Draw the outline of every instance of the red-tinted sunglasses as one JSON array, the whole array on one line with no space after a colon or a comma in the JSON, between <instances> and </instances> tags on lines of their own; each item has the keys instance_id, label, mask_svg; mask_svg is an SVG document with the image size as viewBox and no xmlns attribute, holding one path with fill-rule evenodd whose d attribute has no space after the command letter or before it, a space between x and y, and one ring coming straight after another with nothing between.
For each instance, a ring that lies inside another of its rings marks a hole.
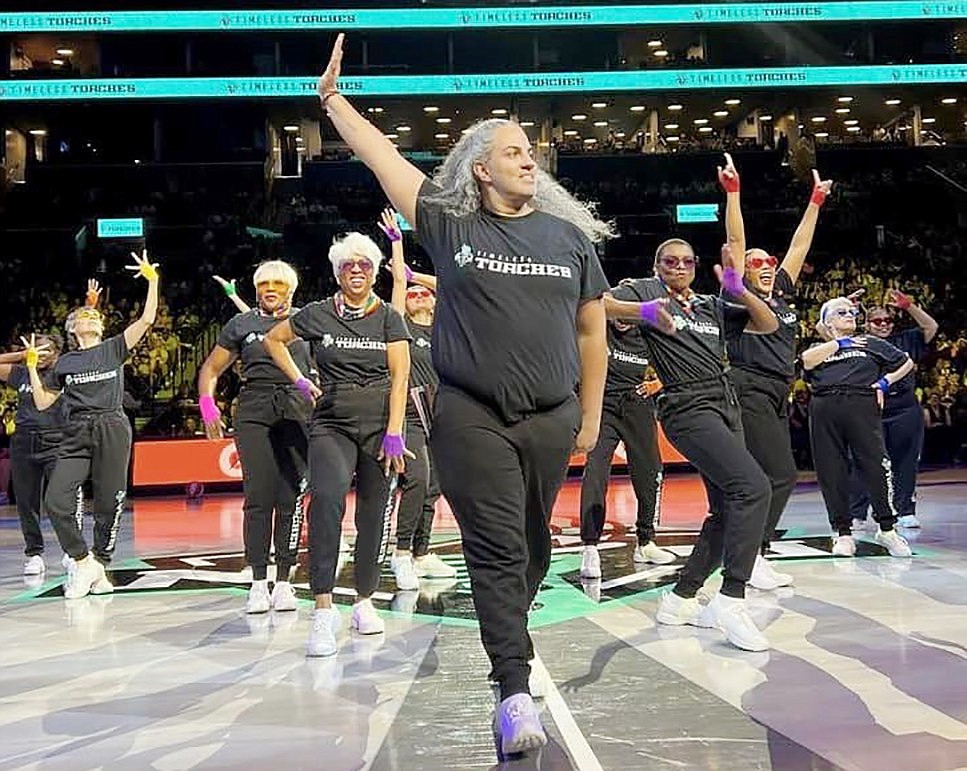
<instances>
[{"instance_id":1,"label":"red-tinted sunglasses","mask_svg":"<svg viewBox=\"0 0 967 771\"><path fill-rule=\"evenodd\" d=\"M778 259L772 255L765 257L752 256L746 259L746 266L756 270L760 269L767 266L774 268L778 265Z\"/></svg>"},{"instance_id":2,"label":"red-tinted sunglasses","mask_svg":"<svg viewBox=\"0 0 967 771\"><path fill-rule=\"evenodd\" d=\"M875 318L868 318L868 324L876 326L886 326L891 325L894 323L892 318L888 317L879 317Z\"/></svg>"},{"instance_id":3,"label":"red-tinted sunglasses","mask_svg":"<svg viewBox=\"0 0 967 771\"><path fill-rule=\"evenodd\" d=\"M340 273L351 273L355 267L357 268L366 274L371 274L374 269L374 265L372 261L366 258L362 259L356 260L348 260L342 263L339 268Z\"/></svg>"},{"instance_id":4,"label":"red-tinted sunglasses","mask_svg":"<svg viewBox=\"0 0 967 771\"><path fill-rule=\"evenodd\" d=\"M691 270L695 268L697 263L697 257L686 256L682 257L677 257L670 255L662 255L658 261L663 267L669 270L677 269L680 266L687 270Z\"/></svg>"},{"instance_id":5,"label":"red-tinted sunglasses","mask_svg":"<svg viewBox=\"0 0 967 771\"><path fill-rule=\"evenodd\" d=\"M407 289L406 296L407 298L420 299L430 297L432 296L432 292L428 289L424 288Z\"/></svg>"}]
</instances>

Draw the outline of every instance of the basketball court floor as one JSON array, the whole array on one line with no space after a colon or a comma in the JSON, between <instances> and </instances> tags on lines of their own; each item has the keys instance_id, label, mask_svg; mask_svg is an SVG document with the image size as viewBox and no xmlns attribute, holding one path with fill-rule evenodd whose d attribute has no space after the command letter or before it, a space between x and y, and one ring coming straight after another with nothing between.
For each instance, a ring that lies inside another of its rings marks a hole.
<instances>
[{"instance_id":1,"label":"basketball court floor","mask_svg":"<svg viewBox=\"0 0 967 771\"><path fill-rule=\"evenodd\" d=\"M115 594L65 602L59 547L46 524L48 574L27 585L22 574L22 543L13 508L0 509L0 769L322 769L326 771L446 769L654 769L911 770L967 769L967 473L937 472L923 475L919 504L923 530L911 533L913 560L891 559L867 536L856 559L832 558L824 509L815 485L800 484L781 523L784 533L771 557L796 578L792 589L749 593L753 616L772 642L772 651L752 655L729 647L718 631L656 627L656 602L682 564L651 568L632 563L634 497L626 478L615 477L609 497L610 530L602 548L603 580L582 583L577 532L579 482L568 482L554 511L555 555L530 621L548 693L541 703L551 742L538 757L498 762L491 725L494 702L452 516L442 503L437 517L435 549L459 570L456 581L424 581L419 592L397 593L387 566L376 602L387 622L387 634L363 639L343 632L338 656L309 660L304 655L311 605L306 583L301 583L299 612L246 616L243 611L247 580L241 557L241 501L238 495L210 496L195 504L180 498L136 498L125 516L112 574ZM659 543L686 557L705 510L703 489L693 475L670 475L664 495ZM348 588L352 565L347 554L338 585Z\"/></svg>"}]
</instances>

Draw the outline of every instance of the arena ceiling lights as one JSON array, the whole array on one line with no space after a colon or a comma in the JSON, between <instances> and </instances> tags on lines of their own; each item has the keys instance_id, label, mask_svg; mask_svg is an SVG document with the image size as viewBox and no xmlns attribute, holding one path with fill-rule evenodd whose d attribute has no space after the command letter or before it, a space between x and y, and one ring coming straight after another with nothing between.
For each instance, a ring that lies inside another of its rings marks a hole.
<instances>
[{"instance_id":1,"label":"arena ceiling lights","mask_svg":"<svg viewBox=\"0 0 967 771\"><path fill-rule=\"evenodd\" d=\"M967 64L959 65L915 65L837 66L627 71L458 75L372 76L341 78L340 90L349 97L404 97L417 95L550 94L555 93L710 90L715 89L782 89L839 86L886 86L967 83ZM104 100L226 98L264 99L269 98L304 98L315 97L317 77L220 78L70 79L0 81L0 102Z\"/></svg>"},{"instance_id":2,"label":"arena ceiling lights","mask_svg":"<svg viewBox=\"0 0 967 771\"><path fill-rule=\"evenodd\" d=\"M702 3L613 6L482 7L426 8L242 10L36 12L0 14L0 33L55 32L59 33L201 31L245 31L295 29L351 31L355 29L439 29L536 28L765 22L782 23L923 20L964 18L964 2L924 2L920 0L856 0L852 2L810 2Z\"/></svg>"}]
</instances>

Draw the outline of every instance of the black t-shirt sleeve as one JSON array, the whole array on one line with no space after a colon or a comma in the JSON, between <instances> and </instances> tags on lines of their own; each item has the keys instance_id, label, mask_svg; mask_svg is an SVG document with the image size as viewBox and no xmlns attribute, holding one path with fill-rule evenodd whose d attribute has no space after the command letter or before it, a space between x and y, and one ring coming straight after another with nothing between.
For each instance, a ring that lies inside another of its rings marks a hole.
<instances>
[{"instance_id":1,"label":"black t-shirt sleeve","mask_svg":"<svg viewBox=\"0 0 967 771\"><path fill-rule=\"evenodd\" d=\"M610 291L612 295L616 300L635 302L649 301L668 296L659 281L648 279L638 279L621 283Z\"/></svg>"},{"instance_id":2,"label":"black t-shirt sleeve","mask_svg":"<svg viewBox=\"0 0 967 771\"><path fill-rule=\"evenodd\" d=\"M883 367L887 372L895 370L906 362L909 357L904 351L883 340L867 336L867 343L868 346L881 362Z\"/></svg>"},{"instance_id":3,"label":"black t-shirt sleeve","mask_svg":"<svg viewBox=\"0 0 967 771\"><path fill-rule=\"evenodd\" d=\"M775 278L775 288L779 290L785 295L790 295L795 293L795 286L790 276L784 269L780 268L777 272Z\"/></svg>"},{"instance_id":4,"label":"black t-shirt sleeve","mask_svg":"<svg viewBox=\"0 0 967 771\"><path fill-rule=\"evenodd\" d=\"M413 225L418 235L420 242L426 251L430 255L431 259L447 247L446 236L446 231L448 216L440 206L426 200L427 196L435 194L439 189L431 180L425 179L419 190L416 207L416 221Z\"/></svg>"},{"instance_id":5,"label":"black t-shirt sleeve","mask_svg":"<svg viewBox=\"0 0 967 771\"><path fill-rule=\"evenodd\" d=\"M633 285L629 283L624 283L610 289L610 294L617 300L631 302L641 302L641 298L638 294Z\"/></svg>"},{"instance_id":6,"label":"black t-shirt sleeve","mask_svg":"<svg viewBox=\"0 0 967 771\"><path fill-rule=\"evenodd\" d=\"M239 334L239 321L241 314L237 314L222 328L216 341L217 345L227 350L236 355L240 353L240 347L241 337Z\"/></svg>"},{"instance_id":7,"label":"black t-shirt sleeve","mask_svg":"<svg viewBox=\"0 0 967 771\"><path fill-rule=\"evenodd\" d=\"M401 341L410 341L412 337L402 316L398 311L386 304L387 315L385 326L385 343L389 343Z\"/></svg>"},{"instance_id":8,"label":"black t-shirt sleeve","mask_svg":"<svg viewBox=\"0 0 967 771\"><path fill-rule=\"evenodd\" d=\"M106 359L106 363L107 367L120 368L129 357L129 350L123 334L120 334L108 339L105 343L104 351Z\"/></svg>"},{"instance_id":9,"label":"black t-shirt sleeve","mask_svg":"<svg viewBox=\"0 0 967 771\"><path fill-rule=\"evenodd\" d=\"M735 339L743 333L749 321L750 315L747 309L743 305L731 302L723 297L717 297L715 303L717 312L721 319L723 329L726 339Z\"/></svg>"},{"instance_id":10,"label":"black t-shirt sleeve","mask_svg":"<svg viewBox=\"0 0 967 771\"><path fill-rule=\"evenodd\" d=\"M16 390L22 385L30 381L26 368L21 365L15 365L11 367L9 376L6 381L7 386L15 390Z\"/></svg>"},{"instance_id":11,"label":"black t-shirt sleeve","mask_svg":"<svg viewBox=\"0 0 967 771\"><path fill-rule=\"evenodd\" d=\"M580 297L582 301L599 298L609 290L608 283L596 251L592 243L584 234L579 233L583 243L583 247L581 251L582 261L581 292Z\"/></svg>"},{"instance_id":12,"label":"black t-shirt sleeve","mask_svg":"<svg viewBox=\"0 0 967 771\"><path fill-rule=\"evenodd\" d=\"M324 323L325 310L322 302L316 301L306 305L289 318L290 325L295 335L307 341L320 339L325 332Z\"/></svg>"},{"instance_id":13,"label":"black t-shirt sleeve","mask_svg":"<svg viewBox=\"0 0 967 771\"><path fill-rule=\"evenodd\" d=\"M927 345L923 331L919 328L910 328L901 333L898 347L908 353L915 362L922 358L926 350Z\"/></svg>"}]
</instances>

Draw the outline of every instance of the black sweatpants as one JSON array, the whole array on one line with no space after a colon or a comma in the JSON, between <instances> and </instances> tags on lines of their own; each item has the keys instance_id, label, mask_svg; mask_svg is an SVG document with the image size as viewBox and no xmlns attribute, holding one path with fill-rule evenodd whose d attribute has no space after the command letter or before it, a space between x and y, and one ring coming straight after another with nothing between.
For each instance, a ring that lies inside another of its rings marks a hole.
<instances>
[{"instance_id":1,"label":"black sweatpants","mask_svg":"<svg viewBox=\"0 0 967 771\"><path fill-rule=\"evenodd\" d=\"M379 584L380 567L386 547L396 475L386 476L381 462L377 460L385 430L388 413L389 385L360 386L349 384L329 385L318 403L310 423L309 458L311 502L309 512L310 587L314 595L331 593L335 584L342 520L345 513L345 501L354 477L356 481L356 501L355 522L357 533L354 552L355 588L360 597L369 597Z\"/></svg>"},{"instance_id":2,"label":"black sweatpants","mask_svg":"<svg viewBox=\"0 0 967 771\"><path fill-rule=\"evenodd\" d=\"M45 490L56 463L57 451L63 437L61 430L42 430L19 426L11 438L10 456L12 480L20 523L25 543L25 553L27 557L43 554L44 545L40 522L41 509Z\"/></svg>"},{"instance_id":3,"label":"black sweatpants","mask_svg":"<svg viewBox=\"0 0 967 771\"><path fill-rule=\"evenodd\" d=\"M442 490L454 511L460 530L482 642L492 664L492 677L499 683L502 700L517 693L527 693L532 651L527 631L527 613L550 564L551 548L549 525L552 508L567 471L569 457L580 425L581 409L575 396L551 410L533 414L514 424L506 424L492 409L461 392L443 385L437 397L430 443Z\"/></svg>"},{"instance_id":4,"label":"black sweatpants","mask_svg":"<svg viewBox=\"0 0 967 771\"><path fill-rule=\"evenodd\" d=\"M657 396L658 414L667 437L701 474L708 490L710 514L703 524L699 537L674 589L675 593L686 598L693 597L720 563L723 567L722 594L742 599L759 549L771 499L771 486L767 477L746 446L742 428L741 411L732 384L723 379L694 384L682 389L666 390Z\"/></svg>"},{"instance_id":5,"label":"black sweatpants","mask_svg":"<svg viewBox=\"0 0 967 771\"><path fill-rule=\"evenodd\" d=\"M742 413L743 430L747 448L769 479L771 487L771 500L762 539L762 553L766 552L775 536L776 528L797 481L797 470L792 450L788 416L788 402L789 384L783 380L733 368L730 374L738 396Z\"/></svg>"},{"instance_id":6,"label":"black sweatpants","mask_svg":"<svg viewBox=\"0 0 967 771\"><path fill-rule=\"evenodd\" d=\"M924 419L922 406L915 403L894 414L886 415L882 418L882 431L887 454L890 458L893 477L893 503L897 516L916 515L916 482L918 467L924 439ZM852 518L865 519L870 505L870 496L855 463L851 467L850 486L850 506Z\"/></svg>"},{"instance_id":7,"label":"black sweatpants","mask_svg":"<svg viewBox=\"0 0 967 771\"><path fill-rule=\"evenodd\" d=\"M440 493L433 467L425 431L420 423L414 424L408 414L407 420L406 441L407 448L416 455L415 459L407 459L405 472L400 478L399 487L400 493L397 517L396 544L398 549L412 552L416 557L428 554L432 524L435 513L435 505Z\"/></svg>"},{"instance_id":8,"label":"black sweatpants","mask_svg":"<svg viewBox=\"0 0 967 771\"><path fill-rule=\"evenodd\" d=\"M845 389L814 394L810 407L810 436L817 479L833 530L840 535L851 535L849 464L851 455L856 464L865 487L870 492L874 518L883 531L893 530L896 518L893 502L891 463L884 444L879 407L872 389L851 390Z\"/></svg>"},{"instance_id":9,"label":"black sweatpants","mask_svg":"<svg viewBox=\"0 0 967 771\"><path fill-rule=\"evenodd\" d=\"M598 544L605 524L607 491L614 452L619 442L624 441L630 476L638 503L636 529L639 544L645 544L654 539L656 521L660 505L663 474L653 401L632 391L622 394L606 394L603 407L601 428L597 445L588 453L583 473L580 507L582 541L586 544Z\"/></svg>"},{"instance_id":10,"label":"black sweatpants","mask_svg":"<svg viewBox=\"0 0 967 771\"><path fill-rule=\"evenodd\" d=\"M81 531L81 517L83 510L82 487L89 475L92 479L94 512L94 531L93 554L100 561L108 564L114 551L121 517L126 501L128 470L132 437L130 424L124 413L73 414L68 421L45 496L45 505L62 549L72 558L79 560L87 556L88 548Z\"/></svg>"},{"instance_id":11,"label":"black sweatpants","mask_svg":"<svg viewBox=\"0 0 967 771\"><path fill-rule=\"evenodd\" d=\"M303 397L293 388L281 385L274 387L244 387L240 393L235 425L235 440L243 472L243 533L246 561L252 568L254 580L266 580L274 525L275 559L277 566L277 580L286 581L297 562L297 553L304 512L304 500L307 487L307 422L309 409Z\"/></svg>"}]
</instances>

